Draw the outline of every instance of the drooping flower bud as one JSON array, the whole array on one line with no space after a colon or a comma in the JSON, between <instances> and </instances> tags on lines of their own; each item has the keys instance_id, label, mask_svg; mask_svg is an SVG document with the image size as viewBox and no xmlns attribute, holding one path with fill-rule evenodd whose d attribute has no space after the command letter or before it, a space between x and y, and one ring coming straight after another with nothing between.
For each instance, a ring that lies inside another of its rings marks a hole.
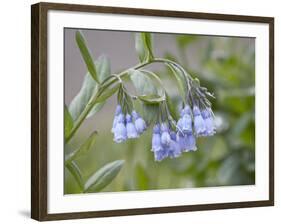
<instances>
[{"instance_id":1,"label":"drooping flower bud","mask_svg":"<svg viewBox=\"0 0 281 224\"><path fill-rule=\"evenodd\" d=\"M114 141L118 143L124 142L127 138L127 132L125 124L125 119L123 114L122 113L118 115L117 123L114 129Z\"/></svg>"},{"instance_id":2,"label":"drooping flower bud","mask_svg":"<svg viewBox=\"0 0 281 224\"><path fill-rule=\"evenodd\" d=\"M126 117L126 125L127 137L130 138L137 138L139 136L136 129L134 124L132 123L132 119L131 115L127 114Z\"/></svg>"},{"instance_id":3,"label":"drooping flower bud","mask_svg":"<svg viewBox=\"0 0 281 224\"><path fill-rule=\"evenodd\" d=\"M211 108L207 108L203 110L202 113L201 112L203 118L205 122L206 130L204 134L204 136L211 136L215 134L215 127L214 120L212 116Z\"/></svg>"},{"instance_id":4,"label":"drooping flower bud","mask_svg":"<svg viewBox=\"0 0 281 224\"><path fill-rule=\"evenodd\" d=\"M146 129L147 127L145 122L136 111L132 111L132 115L135 121L134 124L135 122L135 127L137 131L139 134L143 133Z\"/></svg>"},{"instance_id":5,"label":"drooping flower bud","mask_svg":"<svg viewBox=\"0 0 281 224\"><path fill-rule=\"evenodd\" d=\"M206 126L203 118L202 117L200 110L197 106L194 106L193 110L194 120L194 126L195 134L198 136L204 136L204 134L206 130Z\"/></svg>"}]
</instances>

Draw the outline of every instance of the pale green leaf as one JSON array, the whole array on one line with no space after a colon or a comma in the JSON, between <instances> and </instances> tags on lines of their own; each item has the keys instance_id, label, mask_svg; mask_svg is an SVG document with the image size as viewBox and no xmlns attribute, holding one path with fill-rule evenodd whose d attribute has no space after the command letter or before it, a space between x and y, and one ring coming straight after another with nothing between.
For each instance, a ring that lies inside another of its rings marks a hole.
<instances>
[{"instance_id":1,"label":"pale green leaf","mask_svg":"<svg viewBox=\"0 0 281 224\"><path fill-rule=\"evenodd\" d=\"M101 55L95 62L95 65L99 81L101 82L106 78L110 76L111 72L110 62L109 58L105 55Z\"/></svg>"},{"instance_id":2,"label":"pale green leaf","mask_svg":"<svg viewBox=\"0 0 281 224\"><path fill-rule=\"evenodd\" d=\"M154 55L153 57L152 42L152 35L149 33L141 33L144 44L145 42L146 49L148 53L148 57L150 59L148 60L153 59Z\"/></svg>"},{"instance_id":3,"label":"pale green leaf","mask_svg":"<svg viewBox=\"0 0 281 224\"><path fill-rule=\"evenodd\" d=\"M84 80L81 88L79 92L74 98L70 104L69 107L69 111L74 121L75 120L80 116L80 115L85 108L91 98L96 91L97 89L97 83L94 81L89 73L87 73L84 78Z\"/></svg>"},{"instance_id":4,"label":"pale green leaf","mask_svg":"<svg viewBox=\"0 0 281 224\"><path fill-rule=\"evenodd\" d=\"M65 156L65 160L67 164L68 163L81 156L85 155L88 151L92 149L96 141L97 131L94 131L80 147L70 153Z\"/></svg>"},{"instance_id":5,"label":"pale green leaf","mask_svg":"<svg viewBox=\"0 0 281 224\"><path fill-rule=\"evenodd\" d=\"M158 104L153 104L143 103L142 108L143 113L143 117L147 123L149 125L155 121L159 113L159 108Z\"/></svg>"},{"instance_id":6,"label":"pale green leaf","mask_svg":"<svg viewBox=\"0 0 281 224\"><path fill-rule=\"evenodd\" d=\"M67 169L68 169L75 179L81 190L83 189L84 182L83 181L82 173L79 167L76 163L75 161L71 161L71 162L66 164Z\"/></svg>"},{"instance_id":7,"label":"pale green leaf","mask_svg":"<svg viewBox=\"0 0 281 224\"><path fill-rule=\"evenodd\" d=\"M100 82L104 81L104 80L110 76L111 72L110 63L109 59L105 55L101 55L95 62L97 72ZM101 101L99 98L99 102L97 102L93 107L87 116L87 118L91 117L92 116L101 110L105 103L106 102L100 102Z\"/></svg>"},{"instance_id":8,"label":"pale green leaf","mask_svg":"<svg viewBox=\"0 0 281 224\"><path fill-rule=\"evenodd\" d=\"M136 33L135 36L135 47L140 61L143 62L148 61L152 59L153 59L152 42L151 34L149 33Z\"/></svg>"},{"instance_id":9,"label":"pale green leaf","mask_svg":"<svg viewBox=\"0 0 281 224\"><path fill-rule=\"evenodd\" d=\"M64 135L66 139L69 135L73 127L73 120L68 110L67 106L65 106L64 109Z\"/></svg>"},{"instance_id":10,"label":"pale green leaf","mask_svg":"<svg viewBox=\"0 0 281 224\"><path fill-rule=\"evenodd\" d=\"M151 104L159 104L161 102L165 101L165 96L160 96L156 94L149 94L151 95L146 95L138 96L138 98L146 103Z\"/></svg>"},{"instance_id":11,"label":"pale green leaf","mask_svg":"<svg viewBox=\"0 0 281 224\"><path fill-rule=\"evenodd\" d=\"M134 86L135 87L138 94L139 95L155 95L157 94L157 90L155 86L152 84L152 80L146 75L140 71L136 70L130 70L129 73L131 79ZM158 105L153 104L143 103L142 110L143 108L143 116L147 123L149 124L154 121L157 115L158 111Z\"/></svg>"},{"instance_id":12,"label":"pale green leaf","mask_svg":"<svg viewBox=\"0 0 281 224\"><path fill-rule=\"evenodd\" d=\"M84 78L84 80L81 88L79 92L74 98L70 104L69 109L69 111L74 121L75 120L76 120L85 108L88 103L93 95L97 90L98 85L95 80L92 79L91 74L87 73ZM101 81L108 77L111 73L110 68L110 64L109 59L105 56L101 55L95 62L97 74L99 74L99 77ZM104 104L105 103L98 103L96 104L95 104L90 112L87 117L88 118L92 116L100 110Z\"/></svg>"},{"instance_id":13,"label":"pale green leaf","mask_svg":"<svg viewBox=\"0 0 281 224\"><path fill-rule=\"evenodd\" d=\"M179 114L177 108L178 108L176 102L177 104L177 101L173 99L171 99L171 98L166 91L166 100L168 108L173 119L177 121L179 118Z\"/></svg>"},{"instance_id":14,"label":"pale green leaf","mask_svg":"<svg viewBox=\"0 0 281 224\"><path fill-rule=\"evenodd\" d=\"M76 42L80 50L80 52L83 58L88 70L91 75L91 76L96 82L100 82L99 81L95 66L90 50L88 49L86 41L81 31L77 31L76 34Z\"/></svg>"},{"instance_id":15,"label":"pale green leaf","mask_svg":"<svg viewBox=\"0 0 281 224\"><path fill-rule=\"evenodd\" d=\"M165 89L163 83L159 77L155 73L148 70L147 70L141 69L143 70L138 70L140 71L144 74L150 78L151 78L151 81L153 81L153 85L157 88L157 94L160 96L164 96L165 94Z\"/></svg>"},{"instance_id":16,"label":"pale green leaf","mask_svg":"<svg viewBox=\"0 0 281 224\"><path fill-rule=\"evenodd\" d=\"M129 73L131 80L139 96L140 95L144 95L157 94L157 90L155 86L153 84L151 79L146 75L142 72L138 70L130 70Z\"/></svg>"},{"instance_id":17,"label":"pale green leaf","mask_svg":"<svg viewBox=\"0 0 281 224\"><path fill-rule=\"evenodd\" d=\"M83 191L83 185L80 186L76 179L73 175L69 170L70 169L66 167L68 166L65 166L64 173L64 194L75 194L82 193Z\"/></svg>"},{"instance_id":18,"label":"pale green leaf","mask_svg":"<svg viewBox=\"0 0 281 224\"><path fill-rule=\"evenodd\" d=\"M135 45L136 51L138 55L140 62L144 62L146 59L146 50L144 44L142 40L141 34L140 33L136 33L135 36Z\"/></svg>"},{"instance_id":19,"label":"pale green leaf","mask_svg":"<svg viewBox=\"0 0 281 224\"><path fill-rule=\"evenodd\" d=\"M119 89L120 85L119 82L118 84L110 88L108 88L98 97L96 102L103 102L110 97Z\"/></svg>"},{"instance_id":20,"label":"pale green leaf","mask_svg":"<svg viewBox=\"0 0 281 224\"><path fill-rule=\"evenodd\" d=\"M84 188L84 192L88 192L86 193L93 192L98 192L111 183L114 178L116 177L124 163L124 161L122 160L117 160L113 162L107 164L101 168L91 176L90 177L85 183Z\"/></svg>"},{"instance_id":21,"label":"pale green leaf","mask_svg":"<svg viewBox=\"0 0 281 224\"><path fill-rule=\"evenodd\" d=\"M174 75L175 78L178 84L180 94L183 100L185 101L187 94L187 88L186 84L187 85L185 80L183 72L176 66L172 64L167 64L167 65L171 70Z\"/></svg>"},{"instance_id":22,"label":"pale green leaf","mask_svg":"<svg viewBox=\"0 0 281 224\"><path fill-rule=\"evenodd\" d=\"M101 103L96 103L91 110L87 116L87 118L91 117L92 116L101 110L105 103L106 102L99 102Z\"/></svg>"}]
</instances>

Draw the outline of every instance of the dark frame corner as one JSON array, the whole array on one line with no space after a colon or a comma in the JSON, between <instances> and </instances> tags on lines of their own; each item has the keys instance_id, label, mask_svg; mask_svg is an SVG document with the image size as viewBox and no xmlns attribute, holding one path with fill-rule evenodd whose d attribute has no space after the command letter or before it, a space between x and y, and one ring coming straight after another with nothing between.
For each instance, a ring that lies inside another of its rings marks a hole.
<instances>
[{"instance_id":1,"label":"dark frame corner","mask_svg":"<svg viewBox=\"0 0 281 224\"><path fill-rule=\"evenodd\" d=\"M268 17L246 16L234 15L216 14L196 12L170 11L130 8L107 7L101 6L80 5L49 3L38 3L31 6L31 104L31 181L31 218L41 221L51 220L84 218L118 216L148 214L208 210L249 207L270 206L274 206L274 17ZM269 110L270 116L269 127L270 131L269 136L270 140L269 149L269 178L269 200L257 201L212 204L168 207L147 208L120 210L98 211L81 212L73 213L48 214L47 205L47 113L47 14L49 10L57 10L122 14L168 17L205 19L210 20L218 20L252 22L269 24L269 75L270 103Z\"/></svg>"}]
</instances>

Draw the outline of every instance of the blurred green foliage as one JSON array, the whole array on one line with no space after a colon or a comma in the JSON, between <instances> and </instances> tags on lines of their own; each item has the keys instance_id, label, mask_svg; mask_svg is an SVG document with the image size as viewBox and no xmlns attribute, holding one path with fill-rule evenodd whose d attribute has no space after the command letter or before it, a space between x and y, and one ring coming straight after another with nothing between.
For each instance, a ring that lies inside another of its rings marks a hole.
<instances>
[{"instance_id":1,"label":"blurred green foliage","mask_svg":"<svg viewBox=\"0 0 281 224\"><path fill-rule=\"evenodd\" d=\"M190 74L200 80L201 85L206 87L216 96L216 100L211 100L213 110L216 116L217 134L207 138L198 138L197 143L198 151L185 153L181 157L174 159L167 159L161 162L155 162L151 150L151 128L136 140L129 140L120 144L114 143L110 131L113 114L106 114L105 124L107 131L99 131L94 148L86 156L82 156L76 161L86 180L93 171L98 169L108 162L116 160L125 160L124 164L118 176L101 191L120 191L198 187L204 187L234 185L247 185L255 183L255 52L254 39L247 38L198 36L194 35L175 35L174 40L178 50L176 53L166 52L164 56L174 60L183 65ZM166 84L172 103L178 102L179 95L175 86L171 70L162 68L157 73ZM65 192L78 192L79 187L71 174L66 169L65 174ZM87 133L80 131L72 145L75 145L81 139L86 139ZM188 54L189 50L197 54ZM104 113L103 109L98 113Z\"/></svg>"}]
</instances>

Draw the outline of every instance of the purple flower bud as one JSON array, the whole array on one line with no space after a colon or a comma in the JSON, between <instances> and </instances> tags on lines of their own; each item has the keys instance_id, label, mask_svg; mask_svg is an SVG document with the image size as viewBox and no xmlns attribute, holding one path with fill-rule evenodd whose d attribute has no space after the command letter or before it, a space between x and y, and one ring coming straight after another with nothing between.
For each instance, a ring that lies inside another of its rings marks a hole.
<instances>
[{"instance_id":1,"label":"purple flower bud","mask_svg":"<svg viewBox=\"0 0 281 224\"><path fill-rule=\"evenodd\" d=\"M135 125L136 129L139 134L143 133L146 129L147 127L145 122L135 110L134 112L133 110L132 115L135 121Z\"/></svg>"},{"instance_id":2,"label":"purple flower bud","mask_svg":"<svg viewBox=\"0 0 281 224\"><path fill-rule=\"evenodd\" d=\"M159 132L157 133L158 132L153 132L152 139L152 151L157 152L155 151L159 151L163 149L161 143L161 136Z\"/></svg>"},{"instance_id":3,"label":"purple flower bud","mask_svg":"<svg viewBox=\"0 0 281 224\"><path fill-rule=\"evenodd\" d=\"M204 121L201 115L201 113L198 107L196 106L195 105L193 109L194 121L194 126L195 132L197 136L202 136L204 135L206 130L206 126Z\"/></svg>"},{"instance_id":4,"label":"purple flower bud","mask_svg":"<svg viewBox=\"0 0 281 224\"><path fill-rule=\"evenodd\" d=\"M185 138L186 146L188 147L186 147L188 151L196 151L197 149L196 144L196 140L193 134L188 134L184 136L186 137Z\"/></svg>"},{"instance_id":5,"label":"purple flower bud","mask_svg":"<svg viewBox=\"0 0 281 224\"><path fill-rule=\"evenodd\" d=\"M163 146L164 147L168 147L171 141L171 138L169 132L168 126L166 124L162 124L161 127L161 143Z\"/></svg>"},{"instance_id":6,"label":"purple flower bud","mask_svg":"<svg viewBox=\"0 0 281 224\"><path fill-rule=\"evenodd\" d=\"M155 161L161 161L167 157L168 155L168 154L167 150L163 149L162 150L154 152L154 157Z\"/></svg>"},{"instance_id":7,"label":"purple flower bud","mask_svg":"<svg viewBox=\"0 0 281 224\"><path fill-rule=\"evenodd\" d=\"M197 149L196 144L196 140L193 134L188 134L182 135L179 131L177 134L177 141L180 146L181 150L185 152L190 151L195 151Z\"/></svg>"},{"instance_id":8,"label":"purple flower bud","mask_svg":"<svg viewBox=\"0 0 281 224\"><path fill-rule=\"evenodd\" d=\"M206 109L202 111L202 116L205 122L206 130L204 134L204 136L211 136L215 134L215 127L213 118L211 113L211 109L209 108Z\"/></svg>"},{"instance_id":9,"label":"purple flower bud","mask_svg":"<svg viewBox=\"0 0 281 224\"><path fill-rule=\"evenodd\" d=\"M185 114L182 118L182 130L185 134L192 133L192 120L190 115L189 114Z\"/></svg>"},{"instance_id":10,"label":"purple flower bud","mask_svg":"<svg viewBox=\"0 0 281 224\"><path fill-rule=\"evenodd\" d=\"M183 110L184 110L184 114L192 115L191 114L191 110L189 106L190 105L186 105Z\"/></svg>"},{"instance_id":11,"label":"purple flower bud","mask_svg":"<svg viewBox=\"0 0 281 224\"><path fill-rule=\"evenodd\" d=\"M115 111L115 116L121 114L122 113L122 109L120 105L118 104Z\"/></svg>"},{"instance_id":12,"label":"purple flower bud","mask_svg":"<svg viewBox=\"0 0 281 224\"><path fill-rule=\"evenodd\" d=\"M175 158L180 156L181 154L181 148L179 144L179 143L174 140L172 140L168 149L168 154L170 158Z\"/></svg>"},{"instance_id":13,"label":"purple flower bud","mask_svg":"<svg viewBox=\"0 0 281 224\"><path fill-rule=\"evenodd\" d=\"M178 130L184 134L192 133L192 121L191 114L189 106L187 106L182 110L181 114L181 118L178 120L177 125Z\"/></svg>"},{"instance_id":14,"label":"purple flower bud","mask_svg":"<svg viewBox=\"0 0 281 224\"><path fill-rule=\"evenodd\" d=\"M153 127L153 133L160 134L161 130L160 131L160 126L161 125L157 124Z\"/></svg>"},{"instance_id":15,"label":"purple flower bud","mask_svg":"<svg viewBox=\"0 0 281 224\"><path fill-rule=\"evenodd\" d=\"M115 128L117 123L118 117L122 112L122 109L120 105L117 105L115 112L115 114L112 127L111 132L114 133L114 128Z\"/></svg>"},{"instance_id":16,"label":"purple flower bud","mask_svg":"<svg viewBox=\"0 0 281 224\"><path fill-rule=\"evenodd\" d=\"M114 129L114 141L118 143L120 143L126 140L127 138L127 131L126 129L124 116L123 114L119 114L117 119L117 123Z\"/></svg>"},{"instance_id":17,"label":"purple flower bud","mask_svg":"<svg viewBox=\"0 0 281 224\"><path fill-rule=\"evenodd\" d=\"M126 125L127 137L130 138L137 138L139 136L135 127L133 123L132 124L132 120L131 115L127 114L126 117Z\"/></svg>"},{"instance_id":18,"label":"purple flower bud","mask_svg":"<svg viewBox=\"0 0 281 224\"><path fill-rule=\"evenodd\" d=\"M185 113L184 107L180 112L180 117L183 117Z\"/></svg>"},{"instance_id":19,"label":"purple flower bud","mask_svg":"<svg viewBox=\"0 0 281 224\"><path fill-rule=\"evenodd\" d=\"M176 141L176 133L173 131L171 131L170 134L171 139L175 141Z\"/></svg>"}]
</instances>

